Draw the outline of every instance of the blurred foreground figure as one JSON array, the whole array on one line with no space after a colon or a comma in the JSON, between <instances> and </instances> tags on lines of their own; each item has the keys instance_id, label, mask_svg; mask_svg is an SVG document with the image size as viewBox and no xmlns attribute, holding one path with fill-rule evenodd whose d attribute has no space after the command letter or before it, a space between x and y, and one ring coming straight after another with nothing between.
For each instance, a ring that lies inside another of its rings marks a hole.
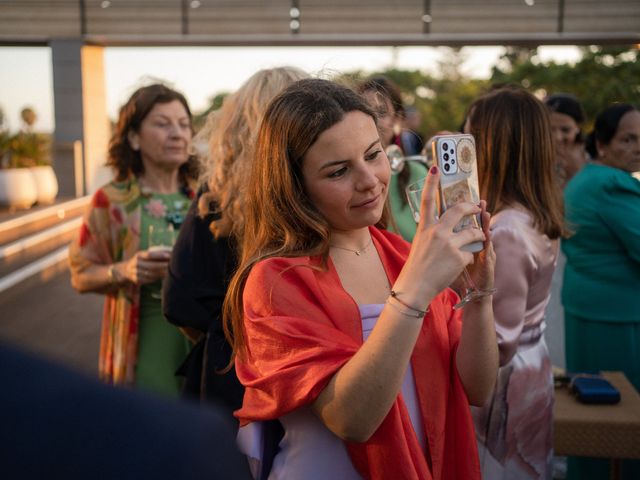
<instances>
[{"instance_id":1,"label":"blurred foreground figure","mask_svg":"<svg viewBox=\"0 0 640 480\"><path fill-rule=\"evenodd\" d=\"M167 400L136 391L106 386L100 382L0 343L0 378L4 391L0 399L0 476L6 479L103 479L124 480L128 479L183 480L250 479L245 461L236 450L233 429L216 410Z\"/></svg>"}]
</instances>

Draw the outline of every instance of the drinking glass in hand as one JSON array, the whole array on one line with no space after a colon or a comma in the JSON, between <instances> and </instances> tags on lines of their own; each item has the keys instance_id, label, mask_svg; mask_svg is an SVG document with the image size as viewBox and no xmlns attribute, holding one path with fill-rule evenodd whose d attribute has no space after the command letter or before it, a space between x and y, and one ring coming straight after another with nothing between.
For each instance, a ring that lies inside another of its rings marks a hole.
<instances>
[{"instance_id":1,"label":"drinking glass in hand","mask_svg":"<svg viewBox=\"0 0 640 480\"><path fill-rule=\"evenodd\" d=\"M150 225L148 233L148 252L171 252L176 239L175 232L172 224L169 224L165 226ZM161 299L161 286L160 289L156 289L152 291L151 296L156 299Z\"/></svg>"},{"instance_id":2,"label":"drinking glass in hand","mask_svg":"<svg viewBox=\"0 0 640 480\"><path fill-rule=\"evenodd\" d=\"M462 271L460 279L462 285L461 298L460 302L455 305L453 309L459 309L463 307L468 303L476 299L486 296L493 295L497 289L478 289L472 279L466 267ZM406 191L409 205L413 214L414 219L417 224L420 220L420 210L422 194L426 178L424 178L407 186ZM466 228L476 228L470 226L471 222L466 222L470 225Z\"/></svg>"}]
</instances>

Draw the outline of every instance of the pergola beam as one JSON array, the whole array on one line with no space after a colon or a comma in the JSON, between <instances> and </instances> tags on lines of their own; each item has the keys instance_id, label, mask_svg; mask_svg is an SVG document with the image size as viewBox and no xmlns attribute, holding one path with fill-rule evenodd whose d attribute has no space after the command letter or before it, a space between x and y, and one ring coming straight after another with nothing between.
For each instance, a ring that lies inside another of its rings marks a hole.
<instances>
[{"instance_id":1,"label":"pergola beam","mask_svg":"<svg viewBox=\"0 0 640 480\"><path fill-rule=\"evenodd\" d=\"M223 35L201 35L191 34L187 36L179 35L86 35L80 38L85 44L108 47L135 46L145 47L156 46L351 46L448 46L452 47L505 45L526 46L551 45L589 45L640 44L640 32L610 32L602 33L586 32L581 33L495 34L336 34L305 34ZM17 38L0 34L0 46L46 46L51 42L50 37L34 36Z\"/></svg>"}]
</instances>

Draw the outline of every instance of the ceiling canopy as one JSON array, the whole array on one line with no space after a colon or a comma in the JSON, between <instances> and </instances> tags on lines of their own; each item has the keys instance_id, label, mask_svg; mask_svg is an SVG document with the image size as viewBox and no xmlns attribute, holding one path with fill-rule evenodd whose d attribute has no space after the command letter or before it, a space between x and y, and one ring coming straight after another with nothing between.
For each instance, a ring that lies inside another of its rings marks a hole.
<instances>
[{"instance_id":1,"label":"ceiling canopy","mask_svg":"<svg viewBox=\"0 0 640 480\"><path fill-rule=\"evenodd\" d=\"M46 44L52 39L82 37L87 44L112 45L448 45L509 45L640 43L640 0L48 0L0 0L0 45Z\"/></svg>"}]
</instances>

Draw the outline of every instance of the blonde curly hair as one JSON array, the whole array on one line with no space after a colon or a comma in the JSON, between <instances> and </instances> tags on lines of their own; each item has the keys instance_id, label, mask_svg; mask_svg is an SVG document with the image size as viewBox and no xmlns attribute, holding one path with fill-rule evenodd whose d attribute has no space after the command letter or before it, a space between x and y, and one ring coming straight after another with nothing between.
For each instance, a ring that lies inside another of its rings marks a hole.
<instances>
[{"instance_id":1,"label":"blonde curly hair","mask_svg":"<svg viewBox=\"0 0 640 480\"><path fill-rule=\"evenodd\" d=\"M209 138L209 148L207 154L203 160L201 182L208 185L209 192L202 195L199 204L199 210L202 215L209 213L213 204L218 217L209 225L214 237L234 236L240 245L244 223L244 199L251 167L254 145L263 115L272 99L292 83L309 76L298 68L286 66L261 70L252 75L236 92L226 97L221 108L210 114L204 127L197 137L201 139Z\"/></svg>"}]
</instances>

